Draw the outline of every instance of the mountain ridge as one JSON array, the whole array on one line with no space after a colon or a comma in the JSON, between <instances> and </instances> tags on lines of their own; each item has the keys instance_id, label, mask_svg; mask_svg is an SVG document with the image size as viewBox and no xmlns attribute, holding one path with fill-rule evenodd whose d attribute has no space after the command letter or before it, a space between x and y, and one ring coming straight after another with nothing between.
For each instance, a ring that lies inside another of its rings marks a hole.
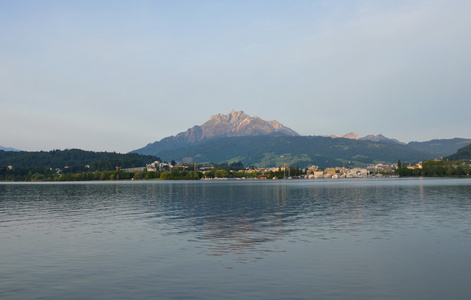
<instances>
[{"instance_id":1,"label":"mountain ridge","mask_svg":"<svg viewBox=\"0 0 471 300\"><path fill-rule=\"evenodd\" d=\"M450 160L471 160L471 143L457 150L457 152L445 158L445 159Z\"/></svg>"},{"instance_id":2,"label":"mountain ridge","mask_svg":"<svg viewBox=\"0 0 471 300\"><path fill-rule=\"evenodd\" d=\"M0 150L5 151L17 152L21 151L21 150L10 147L6 147L0 146Z\"/></svg>"},{"instance_id":3,"label":"mountain ridge","mask_svg":"<svg viewBox=\"0 0 471 300\"><path fill-rule=\"evenodd\" d=\"M413 141L408 143L407 145L412 148L419 150L427 151L435 154L438 157L436 158L450 155L455 153L459 149L471 143L471 139L461 138L454 138L450 139L435 139L428 141L421 142Z\"/></svg>"},{"instance_id":4,"label":"mountain ridge","mask_svg":"<svg viewBox=\"0 0 471 300\"><path fill-rule=\"evenodd\" d=\"M256 116L252 117L248 115L243 111L236 111L232 110L229 114L225 115L221 114L217 114L210 117L210 119L201 125L196 125L183 132L178 133L177 135L164 138L162 140L151 143L142 148L130 152L135 153L153 155L162 151L176 149L196 144L213 138L228 137L266 135L278 135L299 136L298 133L275 120L271 121L266 121Z\"/></svg>"},{"instance_id":5,"label":"mountain ridge","mask_svg":"<svg viewBox=\"0 0 471 300\"><path fill-rule=\"evenodd\" d=\"M398 161L417 161L434 158L433 154L423 151L410 148L406 145L348 139L333 139L328 137L314 136L246 136L242 137L229 137L212 139L205 142L182 148L159 152L159 156L164 160L173 159L187 163L234 162L240 161L245 165L251 165L262 167L279 166L285 164L306 167L314 164L321 167L349 166L347 167L364 166L376 163L392 164Z\"/></svg>"},{"instance_id":6,"label":"mountain ridge","mask_svg":"<svg viewBox=\"0 0 471 300\"><path fill-rule=\"evenodd\" d=\"M392 143L403 144L407 144L399 141L399 140L392 138L388 138L381 134L376 135L372 135L372 134L362 137L354 132L351 132L344 135L330 135L325 137L338 138L343 138L357 140L366 140L378 142L383 142Z\"/></svg>"},{"instance_id":7,"label":"mountain ridge","mask_svg":"<svg viewBox=\"0 0 471 300\"><path fill-rule=\"evenodd\" d=\"M166 160L174 160L186 162L214 162L241 161L245 164L265 165L271 163L279 163L283 161L280 157L296 156L290 162L307 163L317 163L322 166L327 161L337 164L343 164L349 161L356 162L357 165L372 163L394 163L400 160L409 162L441 157L455 153L457 149L471 143L471 139L464 139L460 138L404 143L392 138L388 138L381 134L362 136L352 132L345 135L319 136L302 136L293 130L276 121L265 121L258 117L252 117L241 111L232 110L228 115L217 114L201 125L197 125L174 136L167 137L130 153L135 153L159 156ZM280 149L285 149L284 153L276 152ZM260 145L261 140L269 145ZM219 153L216 149L224 153Z\"/></svg>"}]
</instances>

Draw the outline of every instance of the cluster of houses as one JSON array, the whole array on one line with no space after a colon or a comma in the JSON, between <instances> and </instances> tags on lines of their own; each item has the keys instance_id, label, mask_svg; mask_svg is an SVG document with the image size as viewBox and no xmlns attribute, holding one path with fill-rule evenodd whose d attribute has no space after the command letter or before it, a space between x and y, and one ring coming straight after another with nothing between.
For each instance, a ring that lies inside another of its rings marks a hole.
<instances>
[{"instance_id":1,"label":"cluster of houses","mask_svg":"<svg viewBox=\"0 0 471 300\"><path fill-rule=\"evenodd\" d=\"M209 170L213 167L210 165L200 164L196 165L196 164L191 165L187 164L184 165L175 163L174 161L168 162L155 161L152 163L148 164L144 167L124 168L121 170L131 172L142 171L153 172L160 171L158 172L170 171L175 168L179 169L181 171L187 170L188 171L193 171L197 170L200 171Z\"/></svg>"},{"instance_id":2,"label":"cluster of houses","mask_svg":"<svg viewBox=\"0 0 471 300\"><path fill-rule=\"evenodd\" d=\"M368 176L368 170L365 168L358 168L348 169L344 167L328 168L321 170L318 169L317 166L312 166L307 169L306 175L310 179L323 178L360 178Z\"/></svg>"},{"instance_id":3,"label":"cluster of houses","mask_svg":"<svg viewBox=\"0 0 471 300\"><path fill-rule=\"evenodd\" d=\"M320 169L316 166L311 166L303 170L305 174L298 177L299 178L313 179L320 178L359 178L375 176L380 177L385 173L392 174L397 167L397 164L390 165L378 164L372 164L365 168L349 168L341 167ZM183 165L172 162L167 162L155 161L155 162L148 164L144 167L122 169L125 171L134 172L139 171L156 172L171 171L172 169L177 168L182 171L199 171L204 173L209 171L213 167L209 164L195 164L191 165L187 164ZM247 168L244 172L248 174L253 173L261 175L259 178L264 178L263 174L267 174L270 172L277 172L281 171L286 173L287 178L289 175L289 168L283 167L274 167L270 168Z\"/></svg>"},{"instance_id":4,"label":"cluster of houses","mask_svg":"<svg viewBox=\"0 0 471 300\"><path fill-rule=\"evenodd\" d=\"M371 164L366 168L347 168L343 167L327 168L321 170L316 166L312 166L307 168L305 178L311 179L324 178L361 178L374 176L379 177L384 176L381 174L392 174L395 169L398 166L396 165Z\"/></svg>"},{"instance_id":5,"label":"cluster of houses","mask_svg":"<svg viewBox=\"0 0 471 300\"><path fill-rule=\"evenodd\" d=\"M393 174L394 170L397 168L397 164L390 165L378 164L373 164L365 168L350 168L340 167L330 168L326 168L322 170L317 166L313 165L305 169L304 168L305 174L298 177L301 178L312 179L329 178L356 178L373 177L371 176L379 177L384 176L381 174ZM261 168L256 171L263 174L271 171L275 172L289 170L282 167L277 167L273 168ZM289 173L286 174L289 176Z\"/></svg>"},{"instance_id":6,"label":"cluster of houses","mask_svg":"<svg viewBox=\"0 0 471 300\"><path fill-rule=\"evenodd\" d=\"M313 165L305 169L304 168L305 174L298 177L299 178L313 179L328 178L361 178L374 176L379 177L386 173L392 174L397 167L397 164L389 165L377 164L373 164L365 168L347 168L343 167L327 168L320 170L319 167ZM170 171L175 168L182 170L192 171L196 170L204 173L209 171L213 167L209 164L195 164L191 165L187 164L183 165L172 162L164 162L156 161L143 167L122 169L125 171L133 172L140 171L145 171L149 172L154 171ZM264 178L263 174L267 174L270 172L277 172L281 171L286 173L286 177L290 176L289 173L289 168L283 167L272 167L270 168L246 168L245 173L249 174L251 173L260 174L259 178Z\"/></svg>"},{"instance_id":7,"label":"cluster of houses","mask_svg":"<svg viewBox=\"0 0 471 300\"><path fill-rule=\"evenodd\" d=\"M168 162L164 162L156 161L155 162L148 164L144 167L124 168L121 170L129 172L145 171L149 172L156 171L161 171L159 172L165 171L169 171L174 168L174 164Z\"/></svg>"}]
</instances>

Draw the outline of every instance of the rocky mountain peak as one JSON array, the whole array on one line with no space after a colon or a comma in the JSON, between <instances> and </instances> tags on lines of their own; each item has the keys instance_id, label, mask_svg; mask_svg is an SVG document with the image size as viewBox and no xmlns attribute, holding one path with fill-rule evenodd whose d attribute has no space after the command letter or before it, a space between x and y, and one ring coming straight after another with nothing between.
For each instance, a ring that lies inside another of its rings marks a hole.
<instances>
[{"instance_id":1,"label":"rocky mountain peak","mask_svg":"<svg viewBox=\"0 0 471 300\"><path fill-rule=\"evenodd\" d=\"M232 110L229 114L225 115L221 114L213 115L203 126L206 124L217 123L218 123L239 124L244 121L249 120L252 118L245 113L246 112L240 111L236 111Z\"/></svg>"},{"instance_id":2,"label":"rocky mountain peak","mask_svg":"<svg viewBox=\"0 0 471 300\"><path fill-rule=\"evenodd\" d=\"M353 139L357 140L361 138L362 137L357 134L353 132L351 132L341 137L349 139Z\"/></svg>"},{"instance_id":3,"label":"rocky mountain peak","mask_svg":"<svg viewBox=\"0 0 471 300\"><path fill-rule=\"evenodd\" d=\"M252 117L241 111L236 111L232 110L228 115L217 114L210 117L210 119L201 125L197 125L189 129L174 136L167 137L159 141L149 144L145 147L138 149L132 152L145 154L150 153L156 154L161 151L181 148L190 146L209 139L223 137L236 137L262 135L278 135L299 136L298 133L276 121L266 121L256 116Z\"/></svg>"},{"instance_id":4,"label":"rocky mountain peak","mask_svg":"<svg viewBox=\"0 0 471 300\"><path fill-rule=\"evenodd\" d=\"M206 122L201 126L203 134L201 138L222 137L239 136L256 135L279 134L290 135L295 136L300 134L284 126L277 121L266 121L256 116L252 117L241 111L236 111L232 110L229 114L225 115L221 114L214 115Z\"/></svg>"}]
</instances>

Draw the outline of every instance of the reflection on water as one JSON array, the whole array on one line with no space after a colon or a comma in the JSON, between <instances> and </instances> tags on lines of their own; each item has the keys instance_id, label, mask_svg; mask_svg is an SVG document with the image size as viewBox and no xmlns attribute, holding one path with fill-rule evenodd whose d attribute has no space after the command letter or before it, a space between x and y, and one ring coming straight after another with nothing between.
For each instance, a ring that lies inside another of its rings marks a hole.
<instances>
[{"instance_id":1,"label":"reflection on water","mask_svg":"<svg viewBox=\"0 0 471 300\"><path fill-rule=\"evenodd\" d=\"M425 182L429 186L424 188L423 181L380 185L369 182L348 181L335 183L326 181L319 183L302 181L293 183L281 182L177 182L85 184L53 184L1 185L2 193L0 211L3 223L26 219L39 226L52 222L62 228L79 226L85 220L93 223L99 231L100 225L106 227L109 216L124 219L146 220L148 226L161 231L162 235L186 235L189 240L198 244L197 248L203 253L214 256L231 255L239 262L257 261L267 253L286 251L275 242L299 231L321 238L335 238L334 232L353 232L381 225L383 234L393 230L386 226L385 219L396 228L403 226L419 226L421 214L428 215L424 207L429 197L440 193L440 198L431 201L450 199L454 203L453 210L458 208L463 212L469 212L469 185L447 187L447 194L442 194L442 187ZM116 229L107 228L111 233ZM110 225L115 220L109 220Z\"/></svg>"},{"instance_id":2,"label":"reflection on water","mask_svg":"<svg viewBox=\"0 0 471 300\"><path fill-rule=\"evenodd\" d=\"M268 252L282 252L274 242L282 237L290 230L288 224L293 222L295 213L286 210L287 191L285 186L263 186L238 184L200 184L187 183L183 184L157 185L149 186L146 213L155 213L158 219L151 220L161 227L163 222L167 225L163 227L165 235L184 234L191 236L191 241L199 244L198 248L201 252L212 256L233 255L236 261L243 263L260 259Z\"/></svg>"},{"instance_id":3,"label":"reflection on water","mask_svg":"<svg viewBox=\"0 0 471 300\"><path fill-rule=\"evenodd\" d=\"M2 239L0 281L0 298L58 298L73 294L78 298L151 298L157 296L170 299L214 299L227 298L290 299L332 298L345 299L410 298L429 299L450 291L459 299L471 293L468 282L471 277L471 181L467 179L449 180L443 179L381 180L363 180L180 182L143 182L0 184L0 235Z\"/></svg>"}]
</instances>

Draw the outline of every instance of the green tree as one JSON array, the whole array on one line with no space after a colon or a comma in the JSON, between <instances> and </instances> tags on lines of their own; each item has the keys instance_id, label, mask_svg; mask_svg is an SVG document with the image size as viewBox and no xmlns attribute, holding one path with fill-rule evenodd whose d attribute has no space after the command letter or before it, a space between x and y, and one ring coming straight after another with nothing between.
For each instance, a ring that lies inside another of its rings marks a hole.
<instances>
[{"instance_id":1,"label":"green tree","mask_svg":"<svg viewBox=\"0 0 471 300\"><path fill-rule=\"evenodd\" d=\"M222 178L227 178L229 174L226 170L217 170L215 173L215 177Z\"/></svg>"},{"instance_id":2,"label":"green tree","mask_svg":"<svg viewBox=\"0 0 471 300\"><path fill-rule=\"evenodd\" d=\"M139 180L143 179L145 175L143 171L136 171L133 176L133 177L135 180Z\"/></svg>"}]
</instances>

